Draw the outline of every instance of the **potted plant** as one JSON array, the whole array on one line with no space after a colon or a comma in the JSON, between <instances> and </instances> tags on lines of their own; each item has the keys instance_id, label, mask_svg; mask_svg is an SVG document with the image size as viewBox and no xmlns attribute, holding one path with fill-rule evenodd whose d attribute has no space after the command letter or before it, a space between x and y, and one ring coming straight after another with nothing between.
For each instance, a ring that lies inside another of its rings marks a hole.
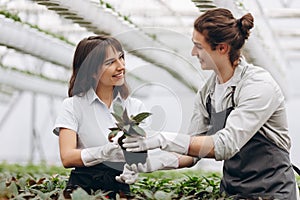
<instances>
[{"instance_id":1,"label":"potted plant","mask_svg":"<svg viewBox=\"0 0 300 200\"><path fill-rule=\"evenodd\" d=\"M142 121L151 115L151 113L147 112L143 112L138 114L134 116L132 114L129 118L127 111L127 108L123 109L122 105L116 102L115 102L113 106L113 112L111 113L116 120L116 127L109 128L111 131L108 136L108 140L111 142L113 141L112 138L113 138L122 130L123 134L118 140L118 142L122 149L124 154L125 160L129 165L134 164L141 163L145 163L147 158L147 151L139 152L129 152L123 147L123 143L122 140L127 136L131 136L135 135L146 136L146 134L144 130L139 125Z\"/></svg>"}]
</instances>

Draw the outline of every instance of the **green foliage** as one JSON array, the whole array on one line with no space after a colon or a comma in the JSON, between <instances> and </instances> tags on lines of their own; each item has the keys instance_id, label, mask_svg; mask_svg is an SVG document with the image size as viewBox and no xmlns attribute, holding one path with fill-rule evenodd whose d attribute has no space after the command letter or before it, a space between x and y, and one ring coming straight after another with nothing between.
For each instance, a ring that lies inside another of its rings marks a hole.
<instances>
[{"instance_id":1,"label":"green foliage","mask_svg":"<svg viewBox=\"0 0 300 200\"><path fill-rule=\"evenodd\" d=\"M111 131L108 136L108 140L112 142L112 138L116 136L118 132L123 131L125 135L138 135L145 136L145 132L139 125L142 121L151 115L151 113L145 112L140 113L134 116L132 114L129 118L126 107L124 110L120 103L115 102L113 106L113 112L111 113L116 120L117 121L116 126L116 127L109 128Z\"/></svg>"},{"instance_id":2,"label":"green foliage","mask_svg":"<svg viewBox=\"0 0 300 200\"><path fill-rule=\"evenodd\" d=\"M0 60L0 68L2 68L6 70L10 70L12 71L21 73L27 75L39 78L46 80L47 80L60 83L65 84L67 83L67 81L58 79L54 79L46 76L40 73L35 73L27 70L23 70L13 66L9 66L5 65L5 67L1 62Z\"/></svg>"},{"instance_id":3,"label":"green foliage","mask_svg":"<svg viewBox=\"0 0 300 200\"><path fill-rule=\"evenodd\" d=\"M118 16L122 18L123 16L123 19L133 25L135 24L130 20L130 16L125 16L124 14L124 16L114 8L111 4L106 2L102 0L99 1L100 5L101 5L108 9L109 9L113 12L117 14Z\"/></svg>"},{"instance_id":4,"label":"green foliage","mask_svg":"<svg viewBox=\"0 0 300 200\"><path fill-rule=\"evenodd\" d=\"M72 193L71 198L74 200L96 200L100 199L100 200L104 199L102 200L108 200L107 195L109 192L104 193L99 190L100 191L97 191L91 195L90 195L83 190L84 189L79 188L77 189Z\"/></svg>"},{"instance_id":5,"label":"green foliage","mask_svg":"<svg viewBox=\"0 0 300 200\"><path fill-rule=\"evenodd\" d=\"M1 174L7 172L11 173L12 174L19 174L21 175L28 174L32 175L37 174L52 174L67 175L70 173L70 169L66 169L62 167L53 165L51 166L47 165L46 163L42 163L38 165L33 164L29 163L25 165L17 164L10 164L5 162L1 162L3 163L0 163L0 172Z\"/></svg>"},{"instance_id":6,"label":"green foliage","mask_svg":"<svg viewBox=\"0 0 300 200\"><path fill-rule=\"evenodd\" d=\"M15 21L21 22L21 21L20 17L16 14L14 14L6 10L0 10L0 14L6 16L4 17L9 18Z\"/></svg>"},{"instance_id":7,"label":"green foliage","mask_svg":"<svg viewBox=\"0 0 300 200\"><path fill-rule=\"evenodd\" d=\"M137 199L150 199L148 200L157 199L220 199L218 200L227 199L231 198L225 198L225 195L219 193L220 175L215 173L205 173L197 170L185 171L184 173L180 173L179 170L172 170L168 171L164 171L156 172L148 174L141 174L142 178L137 182L131 186L131 191L135 195ZM158 177L162 175L161 179Z\"/></svg>"},{"instance_id":8,"label":"green foliage","mask_svg":"<svg viewBox=\"0 0 300 200\"><path fill-rule=\"evenodd\" d=\"M26 22L25 24L29 25L32 28L36 29L40 32L42 32L53 37L65 42L68 44L73 45L71 46L75 46L75 44L71 42L66 38L64 36L53 33L47 30L42 29L38 26L37 25L33 25L29 23Z\"/></svg>"},{"instance_id":9,"label":"green foliage","mask_svg":"<svg viewBox=\"0 0 300 200\"><path fill-rule=\"evenodd\" d=\"M133 199L158 200L178 200L201 199L224 200L228 200L231 199L219 193L220 175L219 173L213 173L196 170L191 170L182 169L178 170L166 170L149 173L141 173L137 182L131 186L131 195ZM70 170L57 166L49 166L45 164L36 165L30 164L25 165L0 163L0 199L16 199L20 200L31 199L46 199L64 199L63 194ZM103 199L107 199L108 192L96 191L91 195L88 194L83 190L79 188L71 194L71 199L77 200L85 199L90 200ZM300 182L300 177L297 176L298 187ZM116 199L120 199L118 195Z\"/></svg>"},{"instance_id":10,"label":"green foliage","mask_svg":"<svg viewBox=\"0 0 300 200\"><path fill-rule=\"evenodd\" d=\"M48 166L44 164L38 165L34 165L30 164L24 165L15 164L13 165L5 163L1 163L0 166L0 198L7 199L5 198L12 199L10 198L19 199L30 199L34 198L39 199L58 199L62 194L62 192L66 185L68 171L60 167L54 166Z\"/></svg>"},{"instance_id":11,"label":"green foliage","mask_svg":"<svg viewBox=\"0 0 300 200\"><path fill-rule=\"evenodd\" d=\"M298 184L299 191L300 193L300 176L296 176L297 186Z\"/></svg>"},{"instance_id":12,"label":"green foliage","mask_svg":"<svg viewBox=\"0 0 300 200\"><path fill-rule=\"evenodd\" d=\"M49 166L45 164L36 165L30 164L25 165L13 164L8 164L4 162L0 164L0 199L16 199L20 200L31 199L40 199L44 200L55 199L64 199L63 192L67 182L70 170L62 167L56 166ZM107 194L100 191L96 191L91 195L88 194L83 190L79 188L72 193L72 199L79 199L77 200L88 199L92 200L97 199L107 199Z\"/></svg>"},{"instance_id":13,"label":"green foliage","mask_svg":"<svg viewBox=\"0 0 300 200\"><path fill-rule=\"evenodd\" d=\"M58 35L49 31L39 28L37 25L33 25L29 23L25 22L22 22L21 18L16 14L10 12L6 10L0 10L0 15L4 15L7 18L9 18L17 22L18 22L29 25L32 28L37 29L37 30L46 34L52 36L61 40L73 46L75 46L75 44L67 40L64 36L60 35Z\"/></svg>"}]
</instances>

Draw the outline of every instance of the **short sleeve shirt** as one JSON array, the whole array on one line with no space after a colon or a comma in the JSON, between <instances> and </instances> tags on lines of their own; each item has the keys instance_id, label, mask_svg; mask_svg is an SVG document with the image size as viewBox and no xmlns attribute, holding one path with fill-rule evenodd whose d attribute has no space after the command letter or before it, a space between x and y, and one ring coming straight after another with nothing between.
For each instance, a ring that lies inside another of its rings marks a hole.
<instances>
[{"instance_id":1,"label":"short sleeve shirt","mask_svg":"<svg viewBox=\"0 0 300 200\"><path fill-rule=\"evenodd\" d=\"M60 128L65 128L73 130L77 133L77 148L82 149L90 147L100 146L104 145L108 143L108 135L110 131L108 128L115 127L115 120L111 113L113 111L112 106L109 108L100 100L93 89L90 89L85 95L81 96L75 96L64 99L63 103L62 108L59 113L56 120L53 132L58 136ZM128 115L135 115L141 112L145 112L146 110L145 106L140 100L130 97L124 100L118 95L113 101L112 105L116 101L120 101L123 107L127 107Z\"/></svg>"}]
</instances>

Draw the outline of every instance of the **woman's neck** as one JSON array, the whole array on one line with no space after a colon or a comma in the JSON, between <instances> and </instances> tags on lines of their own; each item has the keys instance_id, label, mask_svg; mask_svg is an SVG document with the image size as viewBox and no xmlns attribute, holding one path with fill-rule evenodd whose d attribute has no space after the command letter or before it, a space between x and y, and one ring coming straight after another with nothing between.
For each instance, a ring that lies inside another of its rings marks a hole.
<instances>
[{"instance_id":1,"label":"woman's neck","mask_svg":"<svg viewBox=\"0 0 300 200\"><path fill-rule=\"evenodd\" d=\"M96 92L97 96L101 99L101 101L105 103L108 108L110 108L113 98L113 87L97 87L97 91Z\"/></svg>"}]
</instances>

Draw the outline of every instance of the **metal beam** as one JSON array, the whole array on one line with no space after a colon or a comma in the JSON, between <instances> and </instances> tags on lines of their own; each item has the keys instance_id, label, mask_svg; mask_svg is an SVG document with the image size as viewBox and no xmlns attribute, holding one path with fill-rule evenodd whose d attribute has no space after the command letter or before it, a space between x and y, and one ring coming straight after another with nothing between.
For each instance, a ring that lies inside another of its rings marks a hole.
<instances>
[{"instance_id":1,"label":"metal beam","mask_svg":"<svg viewBox=\"0 0 300 200\"><path fill-rule=\"evenodd\" d=\"M299 52L296 51L287 53L286 54L285 58L286 57L289 61L293 60L291 61L300 61L300 50Z\"/></svg>"},{"instance_id":2,"label":"metal beam","mask_svg":"<svg viewBox=\"0 0 300 200\"><path fill-rule=\"evenodd\" d=\"M10 114L14 111L14 109L20 98L20 96L22 93L22 91L18 91L17 93L16 91L12 98L9 104L6 108L6 110L4 114L3 114L1 119L0 120L0 131L1 129L5 123L9 118Z\"/></svg>"},{"instance_id":3,"label":"metal beam","mask_svg":"<svg viewBox=\"0 0 300 200\"><path fill-rule=\"evenodd\" d=\"M275 8L273 9L264 9L265 14L270 18L300 18L300 9L290 8L281 8L275 9Z\"/></svg>"},{"instance_id":4,"label":"metal beam","mask_svg":"<svg viewBox=\"0 0 300 200\"><path fill-rule=\"evenodd\" d=\"M298 29L292 28L294 29L288 29L282 30L284 29L279 29L275 30L276 34L281 37L293 37L298 39L300 36L300 28Z\"/></svg>"},{"instance_id":5,"label":"metal beam","mask_svg":"<svg viewBox=\"0 0 300 200\"><path fill-rule=\"evenodd\" d=\"M300 57L300 46L298 44L299 42L293 39L292 39L288 41L287 40L280 42L280 45L284 51L284 54L291 54L295 53L299 55L297 56Z\"/></svg>"},{"instance_id":6,"label":"metal beam","mask_svg":"<svg viewBox=\"0 0 300 200\"><path fill-rule=\"evenodd\" d=\"M67 97L67 85L53 81L48 80L28 75L22 73L9 70L5 70L2 68L0 68L0 83L10 85L10 86L19 90L27 90L47 95L61 97Z\"/></svg>"},{"instance_id":7,"label":"metal beam","mask_svg":"<svg viewBox=\"0 0 300 200\"><path fill-rule=\"evenodd\" d=\"M7 18L0 18L0 24L1 28L0 35L0 44L29 54L39 58L46 61L69 68L71 67L73 50L75 47L63 41L58 39L32 28L28 25L17 22Z\"/></svg>"},{"instance_id":8,"label":"metal beam","mask_svg":"<svg viewBox=\"0 0 300 200\"><path fill-rule=\"evenodd\" d=\"M185 52L179 52L171 48L166 44L156 39L152 36L147 34L142 30L123 18L113 11L108 9L93 1L79 0L67 1L69 0L36 0L37 3L44 4L50 9L55 11L63 16L61 13L66 12L76 13L74 14L83 19L74 21L80 25L96 33L104 33L116 37L123 45L126 50L132 54L141 58L146 61L151 63L167 71L188 88L195 92L203 80L193 65L189 62L173 62L177 55L187 55L185 54L191 50L182 50ZM57 4L49 6L45 4L53 3Z\"/></svg>"}]
</instances>

